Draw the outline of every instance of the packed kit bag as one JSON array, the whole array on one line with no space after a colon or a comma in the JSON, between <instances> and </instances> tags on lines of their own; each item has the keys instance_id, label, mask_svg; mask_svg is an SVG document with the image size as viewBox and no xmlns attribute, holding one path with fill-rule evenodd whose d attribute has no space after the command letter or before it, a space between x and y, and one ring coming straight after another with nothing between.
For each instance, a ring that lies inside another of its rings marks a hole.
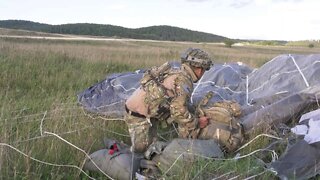
<instances>
[{"instance_id":1,"label":"packed kit bag","mask_svg":"<svg viewBox=\"0 0 320 180\"><path fill-rule=\"evenodd\" d=\"M214 139L218 142L222 149L228 152L232 152L236 150L240 146L244 139L243 127L238 120L238 118L241 114L240 105L233 101L229 101L225 100L220 102L217 102L212 105L201 108L201 115L209 118L208 126L200 130L198 137L200 139Z\"/></svg>"}]
</instances>

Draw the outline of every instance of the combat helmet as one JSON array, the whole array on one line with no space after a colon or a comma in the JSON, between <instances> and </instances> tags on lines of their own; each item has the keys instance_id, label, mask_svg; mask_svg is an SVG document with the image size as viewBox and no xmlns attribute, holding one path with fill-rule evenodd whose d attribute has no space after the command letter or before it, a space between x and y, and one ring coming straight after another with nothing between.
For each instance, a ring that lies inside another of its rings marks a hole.
<instances>
[{"instance_id":1,"label":"combat helmet","mask_svg":"<svg viewBox=\"0 0 320 180\"><path fill-rule=\"evenodd\" d=\"M195 67L200 67L206 70L209 70L213 63L208 54L204 51L200 49L196 48L188 48L185 52L181 54L181 61L182 65L184 63L190 64L188 65Z\"/></svg>"}]
</instances>

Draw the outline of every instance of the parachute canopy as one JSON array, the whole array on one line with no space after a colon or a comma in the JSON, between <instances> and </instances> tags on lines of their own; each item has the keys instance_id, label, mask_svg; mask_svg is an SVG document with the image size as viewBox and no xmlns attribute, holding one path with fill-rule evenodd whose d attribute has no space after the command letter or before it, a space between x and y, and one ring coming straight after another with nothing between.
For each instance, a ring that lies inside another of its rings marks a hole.
<instances>
[{"instance_id":1,"label":"parachute canopy","mask_svg":"<svg viewBox=\"0 0 320 180\"><path fill-rule=\"evenodd\" d=\"M307 110L315 109L320 107L319 99L320 97L320 54L312 54L310 55L281 55L274 58L258 69L253 69L246 65L241 63L234 63L216 64L208 71L204 75L197 84L194 84L194 90L191 97L191 103L195 105L211 90L214 94L209 103L210 104L224 100L228 100L235 101L240 104L242 113L239 119L243 126L246 134L256 129L275 126L289 121L300 115ZM305 137L293 145L281 156L279 160L272 163L270 167L282 179L290 178L305 179L319 174L319 170L320 154L320 138L318 129L320 125L320 110L302 116L300 122L296 127L292 128L292 132ZM92 86L78 94L78 101L88 111L102 115L122 117L125 113L124 104L125 100L139 87L139 81L142 77L144 70L139 70L135 72L113 74L106 77L106 79ZM179 63L171 63L173 68L179 68Z\"/></svg>"},{"instance_id":2,"label":"parachute canopy","mask_svg":"<svg viewBox=\"0 0 320 180\"><path fill-rule=\"evenodd\" d=\"M258 69L253 69L246 65L241 63L234 63L216 64L209 70L204 75L197 84L194 84L194 91L192 94L191 101L194 105L198 102L210 91L214 92L214 95L210 101L212 103L224 100L232 100L237 102L241 105L242 113L240 120L243 124L246 132L260 127L276 125L280 123L284 123L302 112L301 111L310 106L319 104L318 99L320 95L320 54L314 54L310 55L280 55L271 60ZM139 86L139 81L142 77L144 70L137 70L136 72L120 73L107 76L106 79L92 86L78 94L78 101L88 111L108 116L116 116L121 117L124 113L124 102ZM173 61L172 68L179 68L179 63Z\"/></svg>"}]
</instances>

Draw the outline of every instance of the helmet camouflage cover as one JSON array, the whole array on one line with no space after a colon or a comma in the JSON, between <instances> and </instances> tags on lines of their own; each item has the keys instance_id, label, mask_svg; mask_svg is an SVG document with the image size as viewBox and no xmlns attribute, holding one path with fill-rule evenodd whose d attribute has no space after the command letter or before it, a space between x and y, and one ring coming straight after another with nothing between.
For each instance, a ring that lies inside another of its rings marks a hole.
<instances>
[{"instance_id":1,"label":"helmet camouflage cover","mask_svg":"<svg viewBox=\"0 0 320 180\"><path fill-rule=\"evenodd\" d=\"M188 48L181 56L181 63L187 63L192 66L196 67L200 67L206 69L204 70L209 70L213 63L208 54L204 51L200 49L194 48Z\"/></svg>"}]
</instances>

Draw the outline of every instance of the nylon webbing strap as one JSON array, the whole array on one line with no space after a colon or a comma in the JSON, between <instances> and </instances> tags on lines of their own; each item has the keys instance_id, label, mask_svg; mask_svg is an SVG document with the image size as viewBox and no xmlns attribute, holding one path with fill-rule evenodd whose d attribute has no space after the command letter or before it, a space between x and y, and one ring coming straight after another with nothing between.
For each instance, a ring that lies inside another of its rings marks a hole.
<instances>
[{"instance_id":1,"label":"nylon webbing strap","mask_svg":"<svg viewBox=\"0 0 320 180\"><path fill-rule=\"evenodd\" d=\"M249 78L247 74L246 79L246 101L247 105L250 105L249 100L249 86L248 88L249 84Z\"/></svg>"},{"instance_id":2,"label":"nylon webbing strap","mask_svg":"<svg viewBox=\"0 0 320 180\"><path fill-rule=\"evenodd\" d=\"M309 87L309 84L306 79L303 73L300 68L296 62L294 57L290 54L289 55L289 56L293 61L298 70L302 77L307 87Z\"/></svg>"},{"instance_id":3,"label":"nylon webbing strap","mask_svg":"<svg viewBox=\"0 0 320 180\"><path fill-rule=\"evenodd\" d=\"M216 128L225 130L231 132L232 128L231 130L230 125L225 125L227 124L216 122L217 121L212 121L210 122L212 125L213 123Z\"/></svg>"},{"instance_id":4,"label":"nylon webbing strap","mask_svg":"<svg viewBox=\"0 0 320 180\"><path fill-rule=\"evenodd\" d=\"M141 118L145 118L147 117L139 113L135 112L132 111L127 108L127 106L125 106L125 109L127 113L133 116Z\"/></svg>"}]
</instances>

